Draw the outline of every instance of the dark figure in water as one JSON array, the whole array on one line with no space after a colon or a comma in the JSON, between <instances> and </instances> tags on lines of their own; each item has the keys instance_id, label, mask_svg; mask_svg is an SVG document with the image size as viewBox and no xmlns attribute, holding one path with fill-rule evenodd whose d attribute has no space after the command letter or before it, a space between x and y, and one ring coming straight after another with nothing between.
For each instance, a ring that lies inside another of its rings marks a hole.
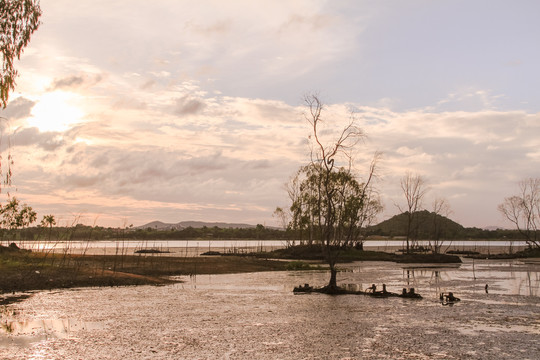
<instances>
[{"instance_id":1,"label":"dark figure in water","mask_svg":"<svg viewBox=\"0 0 540 360\"><path fill-rule=\"evenodd\" d=\"M386 284L384 284L383 283L382 288L383 286L382 293L386 294L387 293Z\"/></svg>"},{"instance_id":2,"label":"dark figure in water","mask_svg":"<svg viewBox=\"0 0 540 360\"><path fill-rule=\"evenodd\" d=\"M400 297L405 298L422 299L422 297L421 295L416 293L414 288L410 288L408 292L406 288L403 288L402 293L403 294L399 295Z\"/></svg>"},{"instance_id":3,"label":"dark figure in water","mask_svg":"<svg viewBox=\"0 0 540 360\"><path fill-rule=\"evenodd\" d=\"M372 285L370 288L373 294L374 293L376 292L376 286L377 285L373 284Z\"/></svg>"},{"instance_id":4,"label":"dark figure in water","mask_svg":"<svg viewBox=\"0 0 540 360\"><path fill-rule=\"evenodd\" d=\"M485 285L485 291L487 295L488 292L488 284Z\"/></svg>"},{"instance_id":5,"label":"dark figure in water","mask_svg":"<svg viewBox=\"0 0 540 360\"><path fill-rule=\"evenodd\" d=\"M456 302L460 301L460 298L455 297L452 292L449 292L448 295L444 295L442 292L440 295L440 300L443 306L444 305L450 305Z\"/></svg>"},{"instance_id":6,"label":"dark figure in water","mask_svg":"<svg viewBox=\"0 0 540 360\"><path fill-rule=\"evenodd\" d=\"M447 296L447 301L450 302L460 301L460 299L455 297L454 296L452 292L448 292L450 293Z\"/></svg>"}]
</instances>

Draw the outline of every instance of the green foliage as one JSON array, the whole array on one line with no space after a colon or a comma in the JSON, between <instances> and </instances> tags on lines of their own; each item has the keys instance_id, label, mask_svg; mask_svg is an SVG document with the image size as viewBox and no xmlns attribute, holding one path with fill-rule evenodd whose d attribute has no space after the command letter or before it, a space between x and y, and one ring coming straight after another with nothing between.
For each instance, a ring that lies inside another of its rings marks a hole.
<instances>
[{"instance_id":1,"label":"green foliage","mask_svg":"<svg viewBox=\"0 0 540 360\"><path fill-rule=\"evenodd\" d=\"M0 101L4 109L7 104L9 96L9 92L14 90L15 86L15 80L18 74L14 66L14 60L19 59L24 49L27 45L33 32L39 27L40 23L39 19L42 13L39 4L39 0L1 0L0 5L0 47L2 54L2 70L0 78Z\"/></svg>"},{"instance_id":2,"label":"green foliage","mask_svg":"<svg viewBox=\"0 0 540 360\"><path fill-rule=\"evenodd\" d=\"M36 212L30 207L26 204L21 205L18 199L14 197L5 205L0 207L0 214L2 217L0 223L3 227L11 230L26 227L36 221Z\"/></svg>"},{"instance_id":3,"label":"green foliage","mask_svg":"<svg viewBox=\"0 0 540 360\"><path fill-rule=\"evenodd\" d=\"M364 184L359 183L355 176L348 169L340 168L330 172L318 164L311 164L300 169L295 180L298 185L297 197L293 199L290 209L291 217L289 228L296 233L298 238L307 240L309 244L316 242L329 241L333 244L352 245L361 238L361 219L364 215L368 206L374 206L376 202L369 202Z\"/></svg>"},{"instance_id":4,"label":"green foliage","mask_svg":"<svg viewBox=\"0 0 540 360\"><path fill-rule=\"evenodd\" d=\"M137 240L235 240L243 239L250 240L284 240L289 236L287 232L277 229L271 228L267 228L262 225L258 227L248 228L224 228L214 227L210 228L206 227L197 228L189 227L177 230L158 230L150 228L144 229L133 229L109 228L97 226L89 226L78 224L72 227L45 226L42 222L41 226L22 229L17 230L17 236L22 240L31 240L43 238L50 238L62 240L110 240L114 239Z\"/></svg>"},{"instance_id":5,"label":"green foliage","mask_svg":"<svg viewBox=\"0 0 540 360\"><path fill-rule=\"evenodd\" d=\"M199 241L216 240L281 240L285 242L295 237L295 233L291 230L283 230L264 227L258 230L254 228L231 228L205 227L197 228L189 227L178 230L132 229L109 228L97 226L88 226L80 224L72 227L46 227L42 225L35 227L30 227L14 230L0 229L0 238L16 231L16 239L27 240L33 240L50 238L61 240L113 240L117 239L136 240L195 240ZM495 230L486 230L478 228L466 228L442 216L444 227L442 239L497 239L522 240L523 236L516 230L499 229ZM403 218L400 221L400 214L377 225L364 229L367 235L392 236L405 236L406 232ZM309 257L321 259L320 246L311 246L312 250L316 253L318 257ZM346 249L341 246L341 256L346 259L348 250L354 251L350 246ZM429 229L419 232L426 236L419 239L431 239ZM310 251L296 245L295 249L302 248L302 253Z\"/></svg>"},{"instance_id":6,"label":"green foliage","mask_svg":"<svg viewBox=\"0 0 540 360\"><path fill-rule=\"evenodd\" d=\"M41 222L41 226L46 227L52 228L52 226L56 225L56 221L54 215L44 215L42 220Z\"/></svg>"}]
</instances>

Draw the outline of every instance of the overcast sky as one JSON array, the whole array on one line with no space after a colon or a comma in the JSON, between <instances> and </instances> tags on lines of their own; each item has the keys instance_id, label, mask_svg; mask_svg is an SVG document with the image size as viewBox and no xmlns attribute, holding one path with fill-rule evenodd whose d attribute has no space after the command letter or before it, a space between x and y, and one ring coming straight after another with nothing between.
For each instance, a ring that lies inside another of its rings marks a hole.
<instances>
[{"instance_id":1,"label":"overcast sky","mask_svg":"<svg viewBox=\"0 0 540 360\"><path fill-rule=\"evenodd\" d=\"M453 211L449 217L465 226L507 226L496 206L516 191L519 179L540 176L540 46L540 1L465 0L411 1L295 1L61 0L42 0L42 24L17 64L20 76L7 108L0 115L9 120L2 123L2 145L4 161L8 142L15 161L13 183L9 193L32 206L39 215L54 214L62 225L74 222L111 226L140 225L153 220L172 222L190 220L277 224L272 214L276 206L288 206L284 185L297 168L309 160L309 127L302 115L304 94L317 93L327 106L325 116L337 131L353 112L369 138L358 146L356 166L362 176L376 150L383 153L377 187L386 206L381 221L399 212L395 205L405 202L398 182L407 170L425 177L430 187L424 206L430 210L433 197L446 197Z\"/></svg>"}]
</instances>

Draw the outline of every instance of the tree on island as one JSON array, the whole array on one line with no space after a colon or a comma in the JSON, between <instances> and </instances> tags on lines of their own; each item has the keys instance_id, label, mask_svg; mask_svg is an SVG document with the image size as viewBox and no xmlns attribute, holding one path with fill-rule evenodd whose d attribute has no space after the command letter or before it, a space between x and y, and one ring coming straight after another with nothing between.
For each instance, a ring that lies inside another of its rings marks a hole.
<instances>
[{"instance_id":1,"label":"tree on island","mask_svg":"<svg viewBox=\"0 0 540 360\"><path fill-rule=\"evenodd\" d=\"M530 247L540 248L540 185L540 178L528 178L519 182L519 194L505 198L503 203L498 206L499 211L513 224L521 235L524 236L527 243Z\"/></svg>"},{"instance_id":2,"label":"tree on island","mask_svg":"<svg viewBox=\"0 0 540 360\"><path fill-rule=\"evenodd\" d=\"M373 220L375 215L382 210L381 204L372 187L380 154L376 154L370 165L369 172L363 183L353 170L353 147L366 136L357 125L354 116L333 142L324 143L321 136L322 130L324 105L316 95L309 95L304 99L307 106L306 120L310 124L312 132L309 138L311 142L311 161L300 169L291 181L295 191L289 191L292 203L290 207L291 218L289 228L308 238L308 243L320 245L322 253L330 268L330 280L325 290L329 293L338 291L336 265L343 247L355 243L360 239L362 226Z\"/></svg>"}]
</instances>

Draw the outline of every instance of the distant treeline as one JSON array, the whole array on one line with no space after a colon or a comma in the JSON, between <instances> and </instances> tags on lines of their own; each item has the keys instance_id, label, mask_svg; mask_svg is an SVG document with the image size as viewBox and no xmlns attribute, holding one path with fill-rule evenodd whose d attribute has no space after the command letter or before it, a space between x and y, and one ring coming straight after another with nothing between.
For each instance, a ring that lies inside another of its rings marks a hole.
<instances>
[{"instance_id":1,"label":"distant treeline","mask_svg":"<svg viewBox=\"0 0 540 360\"><path fill-rule=\"evenodd\" d=\"M72 227L32 227L14 230L0 229L0 238L5 242L13 240L23 241L40 240L114 240L118 239L133 240L189 240L193 239L216 240L233 240L238 239L261 240L301 240L303 234L292 231L266 227L260 224L255 227L247 228L230 228L208 227L161 230L151 228L141 229L88 226L79 224ZM476 228L465 228L455 223L447 223L439 227L438 239L502 239L517 240L522 238L518 231L505 229L487 230ZM402 237L406 234L402 228L400 218L387 221L364 230L364 237L378 237L390 238ZM426 220L425 225L418 228L417 239L434 239L434 233L431 226L426 226L431 223Z\"/></svg>"},{"instance_id":2,"label":"distant treeline","mask_svg":"<svg viewBox=\"0 0 540 360\"><path fill-rule=\"evenodd\" d=\"M442 232L436 239L431 232L425 231L419 231L415 239L422 240L469 240L467 239L476 240L482 239L503 240L507 239L510 240L523 240L524 237L516 230L503 229L489 230L473 227L469 228L464 228L458 231L444 230ZM367 235L373 237L388 237L386 238L404 237L405 233L394 230L388 230L386 231L380 228L374 227L367 231Z\"/></svg>"},{"instance_id":3,"label":"distant treeline","mask_svg":"<svg viewBox=\"0 0 540 360\"><path fill-rule=\"evenodd\" d=\"M118 239L135 240L178 240L201 239L227 240L236 239L275 240L286 240L289 234L285 231L273 228L267 228L260 224L255 227L247 228L232 228L204 227L196 228L190 227L179 229L160 230L151 228L141 229L101 227L97 226L88 226L79 224L72 227L54 227L50 228L42 227L31 227L23 229L12 230L0 229L0 237L3 241L16 240L21 240L25 241L34 240L114 240Z\"/></svg>"}]
</instances>

